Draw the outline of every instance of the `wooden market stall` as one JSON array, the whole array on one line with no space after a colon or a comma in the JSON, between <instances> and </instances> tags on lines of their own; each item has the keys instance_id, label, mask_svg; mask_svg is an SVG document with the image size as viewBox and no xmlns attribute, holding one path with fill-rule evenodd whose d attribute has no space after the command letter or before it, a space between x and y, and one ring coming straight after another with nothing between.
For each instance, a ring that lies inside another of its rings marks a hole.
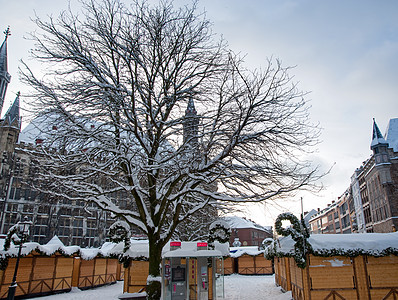
<instances>
[{"instance_id":1,"label":"wooden market stall","mask_svg":"<svg viewBox=\"0 0 398 300\"><path fill-rule=\"evenodd\" d=\"M88 260L83 259L79 257L76 257L73 264L73 277L72 286L77 287L80 289L84 289L96 287L107 284L114 283L117 281L117 271L119 263L117 259L115 258L96 257L92 259Z\"/></svg>"},{"instance_id":2,"label":"wooden market stall","mask_svg":"<svg viewBox=\"0 0 398 300\"><path fill-rule=\"evenodd\" d=\"M275 281L278 286L281 286L284 291L290 291L291 289L291 282L290 273L289 258L287 257L275 257L274 259L274 263Z\"/></svg>"},{"instance_id":3,"label":"wooden market stall","mask_svg":"<svg viewBox=\"0 0 398 300\"><path fill-rule=\"evenodd\" d=\"M20 259L17 277L18 284L15 296L30 295L30 296L68 291L72 288L73 257L65 257L58 252L56 252L50 257L45 257L35 251L30 254ZM16 258L10 258L6 269L0 271L0 298L7 298L8 288L11 284L16 262Z\"/></svg>"},{"instance_id":4,"label":"wooden market stall","mask_svg":"<svg viewBox=\"0 0 398 300\"><path fill-rule=\"evenodd\" d=\"M72 288L73 256L78 254L79 250L78 246L65 247L57 237L54 237L47 245L40 245L36 243L25 243L22 251L17 274L17 281L16 296L27 296L40 295L68 291ZM17 247L12 247L7 251L1 251L1 255L2 265L4 269L0 271L0 298L7 298L8 290L15 270Z\"/></svg>"},{"instance_id":5,"label":"wooden market stall","mask_svg":"<svg viewBox=\"0 0 398 300\"><path fill-rule=\"evenodd\" d=\"M116 282L117 278L121 278L119 273L122 269L117 259L108 257L108 250L113 248L115 244L108 243L107 247L101 248L83 249L77 246L64 246L62 242L55 236L45 245L41 245L37 243L24 243L21 254L17 275L17 286L15 296L31 297L34 296L70 291L72 287L85 288L90 288L102 285ZM11 284L17 258L18 247L12 246L7 251L3 250L0 251L1 266L3 266L3 270L0 270L0 299L7 299L8 289Z\"/></svg>"},{"instance_id":6,"label":"wooden market stall","mask_svg":"<svg viewBox=\"0 0 398 300\"><path fill-rule=\"evenodd\" d=\"M313 235L307 240L311 246L311 253L306 255L306 268L299 268L296 263L292 255L292 249L283 248L283 241L286 237L281 239L280 247L275 250L281 255L287 257L275 258L276 283L289 291L289 278L293 298L297 300L318 299L396 299L398 295L398 232L396 233L383 233L349 234ZM288 260L288 267L284 266L282 262Z\"/></svg>"},{"instance_id":7,"label":"wooden market stall","mask_svg":"<svg viewBox=\"0 0 398 300\"><path fill-rule=\"evenodd\" d=\"M224 275L230 275L235 273L235 258L233 258L229 256L229 257L224 258Z\"/></svg>"},{"instance_id":8,"label":"wooden market stall","mask_svg":"<svg viewBox=\"0 0 398 300\"><path fill-rule=\"evenodd\" d=\"M258 247L231 247L231 258L234 260L233 265L233 271L243 275L269 275L274 273L272 260L269 260L264 257L264 250L258 250Z\"/></svg>"}]
</instances>

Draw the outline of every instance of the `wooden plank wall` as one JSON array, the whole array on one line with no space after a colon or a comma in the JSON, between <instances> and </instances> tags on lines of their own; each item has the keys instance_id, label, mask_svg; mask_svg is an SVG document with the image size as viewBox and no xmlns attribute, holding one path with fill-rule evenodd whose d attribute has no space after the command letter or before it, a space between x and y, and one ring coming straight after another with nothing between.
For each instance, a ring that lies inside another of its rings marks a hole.
<instances>
[{"instance_id":1,"label":"wooden plank wall","mask_svg":"<svg viewBox=\"0 0 398 300\"><path fill-rule=\"evenodd\" d=\"M42 256L28 256L20 259L17 275L17 281L18 285L15 296L36 295L51 293L58 291L67 291L71 289L72 285L73 258L70 258L59 256L46 257ZM0 298L6 298L8 293L8 288L11 282L14 273L16 258L11 258L5 271L1 272Z\"/></svg>"},{"instance_id":2,"label":"wooden plank wall","mask_svg":"<svg viewBox=\"0 0 398 300\"><path fill-rule=\"evenodd\" d=\"M318 300L335 299L362 299L366 300L379 299L398 299L398 256L393 255L379 258L365 256L351 257L336 256L332 257L320 257L309 255L308 260L308 266L304 269L297 268L293 258L289 258L289 267L287 273L290 273L290 280L292 289L292 295L294 300L307 300L314 299ZM276 275L275 280L281 281L281 287L283 284L283 258L276 259L275 268Z\"/></svg>"},{"instance_id":3,"label":"wooden plank wall","mask_svg":"<svg viewBox=\"0 0 398 300\"><path fill-rule=\"evenodd\" d=\"M290 291L291 289L291 282L290 271L289 258L287 257L280 257L282 258L278 258L278 269L279 273L278 280L280 281L279 284L285 291Z\"/></svg>"},{"instance_id":4,"label":"wooden plank wall","mask_svg":"<svg viewBox=\"0 0 398 300\"><path fill-rule=\"evenodd\" d=\"M123 292L133 293L138 292L142 290L146 287L147 279L147 278L149 274L149 262L147 261L132 261L129 267L125 269L125 279L124 290Z\"/></svg>"},{"instance_id":5,"label":"wooden plank wall","mask_svg":"<svg viewBox=\"0 0 398 300\"><path fill-rule=\"evenodd\" d=\"M74 263L73 286L83 289L91 288L115 282L117 281L117 270L118 260L110 258L95 258L91 260L76 259Z\"/></svg>"},{"instance_id":6,"label":"wooden plank wall","mask_svg":"<svg viewBox=\"0 0 398 300\"><path fill-rule=\"evenodd\" d=\"M247 254L240 256L238 259L238 274L249 275L250 275L273 274L272 265L272 260L269 260L265 259L263 254L262 254L255 256L245 255Z\"/></svg>"},{"instance_id":7,"label":"wooden plank wall","mask_svg":"<svg viewBox=\"0 0 398 300\"><path fill-rule=\"evenodd\" d=\"M224 275L229 275L234 273L234 261L235 259L231 257L228 257L224 259Z\"/></svg>"}]
</instances>

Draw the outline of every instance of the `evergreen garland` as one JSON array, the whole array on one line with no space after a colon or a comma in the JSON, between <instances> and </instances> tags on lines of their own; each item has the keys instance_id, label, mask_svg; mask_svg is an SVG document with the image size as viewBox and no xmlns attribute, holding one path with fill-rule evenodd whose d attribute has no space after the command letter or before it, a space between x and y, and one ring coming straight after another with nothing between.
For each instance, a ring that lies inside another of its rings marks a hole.
<instances>
[{"instance_id":1,"label":"evergreen garland","mask_svg":"<svg viewBox=\"0 0 398 300\"><path fill-rule=\"evenodd\" d=\"M229 243L230 238L231 234L231 230L229 226L226 222L222 221L215 221L210 227L209 232L209 236L208 240L210 245L214 245L214 241L217 241L221 243Z\"/></svg>"},{"instance_id":2,"label":"evergreen garland","mask_svg":"<svg viewBox=\"0 0 398 300\"><path fill-rule=\"evenodd\" d=\"M309 236L309 231L305 224L304 220L299 221L297 217L291 213L281 213L277 218L275 222L275 228L277 233L283 236L288 236L290 235L295 242L294 248L294 252L293 256L295 260L298 267L302 268L306 268L306 254L311 251L311 247L307 240ZM291 226L287 228L282 227L282 220L287 220L291 222ZM271 253L266 255L272 255ZM273 251L275 255L275 251Z\"/></svg>"},{"instance_id":3,"label":"evergreen garland","mask_svg":"<svg viewBox=\"0 0 398 300\"><path fill-rule=\"evenodd\" d=\"M4 244L4 251L10 250L9 249L12 241L14 244L15 245L19 245L21 241L21 239L16 235L18 232L18 224L15 224L8 230L6 238Z\"/></svg>"},{"instance_id":4,"label":"evergreen garland","mask_svg":"<svg viewBox=\"0 0 398 300\"><path fill-rule=\"evenodd\" d=\"M116 243L124 242L124 247L123 252L125 253L130 247L130 242L131 234L130 227L126 222L122 221L117 221L109 227L109 237L111 242Z\"/></svg>"}]
</instances>

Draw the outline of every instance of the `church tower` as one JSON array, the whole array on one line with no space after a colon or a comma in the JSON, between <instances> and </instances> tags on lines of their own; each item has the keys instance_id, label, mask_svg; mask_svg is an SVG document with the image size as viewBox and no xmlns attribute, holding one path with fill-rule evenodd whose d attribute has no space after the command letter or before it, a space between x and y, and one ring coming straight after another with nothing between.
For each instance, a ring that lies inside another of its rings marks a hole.
<instances>
[{"instance_id":1,"label":"church tower","mask_svg":"<svg viewBox=\"0 0 398 300\"><path fill-rule=\"evenodd\" d=\"M185 116L183 124L183 139L185 145L185 143L189 144L192 148L197 148L198 146L198 136L199 118L197 114L197 112L195 108L193 99L191 96L189 99L187 108L185 112Z\"/></svg>"},{"instance_id":2,"label":"church tower","mask_svg":"<svg viewBox=\"0 0 398 300\"><path fill-rule=\"evenodd\" d=\"M389 144L388 143L383 136L375 121L375 119L373 119L373 130L371 146L370 147L373 152L375 159L376 165L383 163L388 163L389 161L388 148Z\"/></svg>"},{"instance_id":3,"label":"church tower","mask_svg":"<svg viewBox=\"0 0 398 300\"><path fill-rule=\"evenodd\" d=\"M3 120L1 120L0 127L0 153L8 152L10 153L14 152L15 146L18 141L21 126L20 107L20 93L18 92L16 98L13 103L4 116Z\"/></svg>"},{"instance_id":4,"label":"church tower","mask_svg":"<svg viewBox=\"0 0 398 300\"><path fill-rule=\"evenodd\" d=\"M7 41L9 34L10 36L10 31L9 27L8 27L5 32L4 30L5 38L0 48L0 113L1 113L3 106L6 93L7 87L10 82L11 78L10 74L8 73L7 52Z\"/></svg>"}]
</instances>

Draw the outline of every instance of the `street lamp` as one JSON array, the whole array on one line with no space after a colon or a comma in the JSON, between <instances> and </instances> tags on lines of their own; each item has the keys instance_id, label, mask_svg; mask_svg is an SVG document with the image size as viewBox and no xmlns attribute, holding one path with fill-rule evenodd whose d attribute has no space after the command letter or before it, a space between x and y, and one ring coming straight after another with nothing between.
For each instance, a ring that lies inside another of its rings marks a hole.
<instances>
[{"instance_id":1,"label":"street lamp","mask_svg":"<svg viewBox=\"0 0 398 300\"><path fill-rule=\"evenodd\" d=\"M27 239L29 235L29 229L32 223L28 221L26 216L25 215L24 221L21 222L21 221L17 223L18 234L17 234L19 239L20 237L19 243L19 247L17 259L16 263L12 282L9 288L7 300L14 300L17 285L16 280L17 274L21 252L23 244Z\"/></svg>"}]
</instances>

